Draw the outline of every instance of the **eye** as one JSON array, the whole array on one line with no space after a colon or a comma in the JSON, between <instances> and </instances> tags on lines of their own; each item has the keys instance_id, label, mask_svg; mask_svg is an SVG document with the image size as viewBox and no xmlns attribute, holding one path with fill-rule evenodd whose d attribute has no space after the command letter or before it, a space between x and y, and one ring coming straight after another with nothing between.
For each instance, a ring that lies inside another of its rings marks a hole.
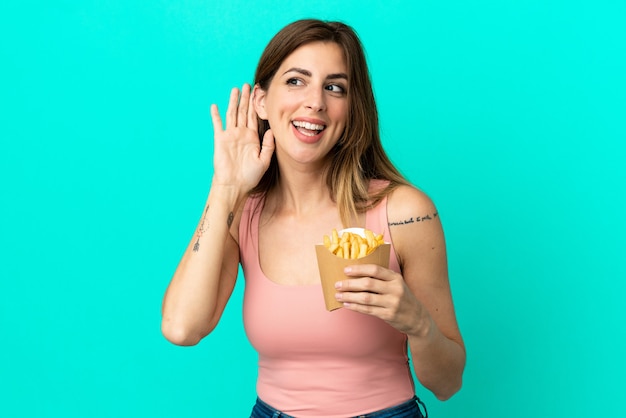
<instances>
[{"instance_id":1,"label":"eye","mask_svg":"<svg viewBox=\"0 0 626 418\"><path fill-rule=\"evenodd\" d=\"M344 94L345 93L345 89L343 86L336 84L330 84L325 87L325 89L334 93Z\"/></svg>"},{"instance_id":2,"label":"eye","mask_svg":"<svg viewBox=\"0 0 626 418\"><path fill-rule=\"evenodd\" d=\"M289 78L286 82L286 84L295 86L299 86L304 84L302 80L297 78Z\"/></svg>"}]
</instances>

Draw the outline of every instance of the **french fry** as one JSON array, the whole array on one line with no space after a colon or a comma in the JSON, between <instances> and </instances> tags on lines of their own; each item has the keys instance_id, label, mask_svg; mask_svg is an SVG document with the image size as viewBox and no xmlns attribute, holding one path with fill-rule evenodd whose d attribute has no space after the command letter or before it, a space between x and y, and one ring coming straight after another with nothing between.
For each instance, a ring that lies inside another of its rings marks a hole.
<instances>
[{"instance_id":1,"label":"french fry","mask_svg":"<svg viewBox=\"0 0 626 418\"><path fill-rule=\"evenodd\" d=\"M356 239L354 241L353 239L350 248L350 259L357 259L359 254L360 248L359 250L359 245Z\"/></svg>"},{"instance_id":2,"label":"french fry","mask_svg":"<svg viewBox=\"0 0 626 418\"><path fill-rule=\"evenodd\" d=\"M350 243L348 242L344 242L342 245L343 254L343 258L348 259L350 259Z\"/></svg>"},{"instance_id":3,"label":"french fry","mask_svg":"<svg viewBox=\"0 0 626 418\"><path fill-rule=\"evenodd\" d=\"M366 229L364 232L369 246L372 247L376 246L375 245L376 239L372 231Z\"/></svg>"},{"instance_id":4,"label":"french fry","mask_svg":"<svg viewBox=\"0 0 626 418\"><path fill-rule=\"evenodd\" d=\"M360 244L359 252L359 256L356 258L361 258L365 257L368 253L368 245L367 243L364 243Z\"/></svg>"},{"instance_id":5,"label":"french fry","mask_svg":"<svg viewBox=\"0 0 626 418\"><path fill-rule=\"evenodd\" d=\"M365 238L358 233L344 231L340 236L336 229L333 229L330 236L324 234L324 246L331 252L340 258L349 259L356 259L364 257L372 253L376 248L384 243L383 234L375 234L368 229L364 229Z\"/></svg>"}]
</instances>

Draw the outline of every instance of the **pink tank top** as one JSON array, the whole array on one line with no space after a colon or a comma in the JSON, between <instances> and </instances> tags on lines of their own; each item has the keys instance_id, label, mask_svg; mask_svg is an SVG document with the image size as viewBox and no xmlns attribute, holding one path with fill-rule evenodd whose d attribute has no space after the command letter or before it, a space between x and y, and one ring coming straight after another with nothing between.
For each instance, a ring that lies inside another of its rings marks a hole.
<instances>
[{"instance_id":1,"label":"pink tank top","mask_svg":"<svg viewBox=\"0 0 626 418\"><path fill-rule=\"evenodd\" d=\"M267 278L261 270L258 255L258 228L262 202L257 198L249 198L245 205L239 231L241 258L245 280L243 315L246 334L259 356L257 392L260 399L277 409L295 417L343 417L354 416L396 405L408 400L414 396L414 386L407 355L407 337L380 319L343 309L330 312L325 309L321 284L298 286L280 285ZM384 234L385 241L390 242L385 200L366 214L366 228ZM400 269L392 244L389 267L399 273Z\"/></svg>"}]
</instances>

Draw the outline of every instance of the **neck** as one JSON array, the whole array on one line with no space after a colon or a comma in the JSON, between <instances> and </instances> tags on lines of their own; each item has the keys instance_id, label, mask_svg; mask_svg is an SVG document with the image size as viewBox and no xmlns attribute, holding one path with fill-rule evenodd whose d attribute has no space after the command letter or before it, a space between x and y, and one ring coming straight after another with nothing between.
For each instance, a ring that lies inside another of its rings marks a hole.
<instances>
[{"instance_id":1,"label":"neck","mask_svg":"<svg viewBox=\"0 0 626 418\"><path fill-rule=\"evenodd\" d=\"M280 214L289 216L300 217L312 214L319 213L320 209L334 204L331 198L326 182L326 169L322 167L314 168L310 166L296 167L285 167L281 166L279 179L274 189L271 194L271 198L274 214Z\"/></svg>"}]
</instances>

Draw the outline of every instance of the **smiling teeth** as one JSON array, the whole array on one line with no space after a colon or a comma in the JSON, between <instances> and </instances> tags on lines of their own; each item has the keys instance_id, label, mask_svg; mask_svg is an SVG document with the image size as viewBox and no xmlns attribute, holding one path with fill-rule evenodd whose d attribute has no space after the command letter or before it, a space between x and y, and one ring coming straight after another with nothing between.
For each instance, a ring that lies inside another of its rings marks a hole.
<instances>
[{"instance_id":1,"label":"smiling teeth","mask_svg":"<svg viewBox=\"0 0 626 418\"><path fill-rule=\"evenodd\" d=\"M307 122L301 121L293 121L293 126L304 128L308 130L313 130L320 131L324 129L324 126Z\"/></svg>"}]
</instances>

